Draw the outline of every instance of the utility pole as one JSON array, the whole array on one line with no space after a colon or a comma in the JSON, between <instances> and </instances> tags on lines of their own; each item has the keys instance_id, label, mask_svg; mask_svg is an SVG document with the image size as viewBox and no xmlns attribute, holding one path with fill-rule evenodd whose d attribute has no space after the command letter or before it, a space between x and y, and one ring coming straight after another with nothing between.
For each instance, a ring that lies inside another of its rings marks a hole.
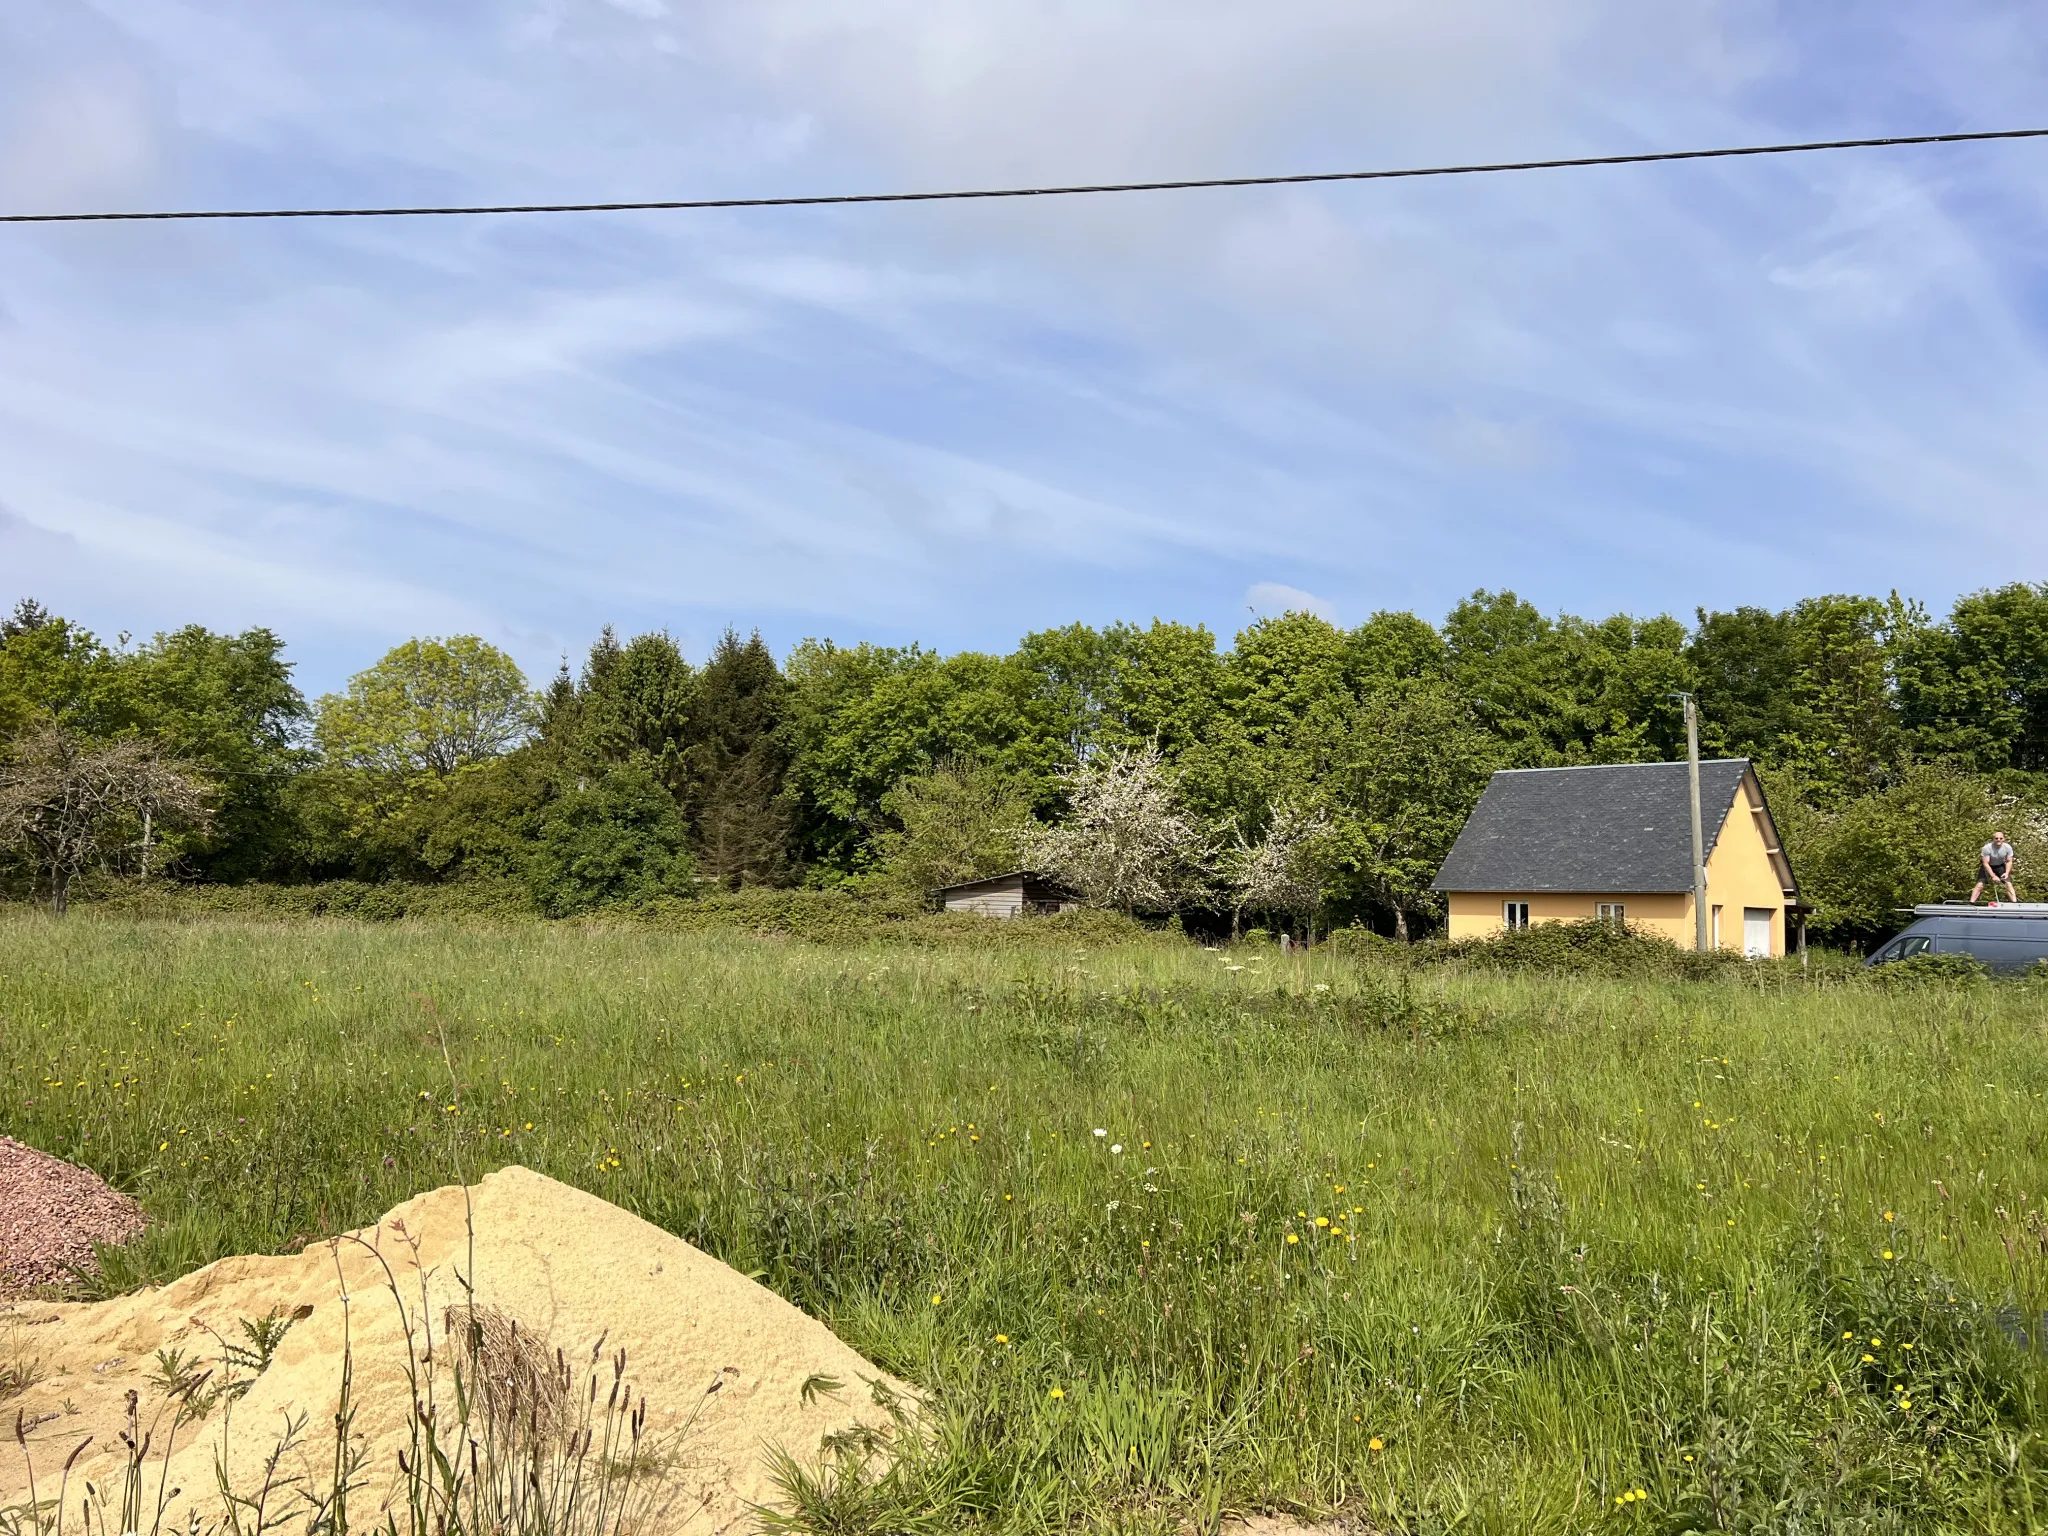
<instances>
[{"instance_id":1,"label":"utility pole","mask_svg":"<svg viewBox=\"0 0 2048 1536\"><path fill-rule=\"evenodd\" d=\"M1712 946L1705 871L1705 856L1700 781L1700 765L1697 699L1691 692L1676 695L1683 700L1687 735L1692 862L1692 887L1695 910L1696 950L1702 953L1708 952Z\"/></svg>"}]
</instances>

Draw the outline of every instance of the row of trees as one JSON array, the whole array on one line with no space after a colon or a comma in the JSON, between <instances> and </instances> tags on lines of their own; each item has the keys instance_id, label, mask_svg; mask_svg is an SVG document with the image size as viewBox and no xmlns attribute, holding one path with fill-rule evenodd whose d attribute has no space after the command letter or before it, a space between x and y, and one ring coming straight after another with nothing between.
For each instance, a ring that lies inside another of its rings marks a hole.
<instances>
[{"instance_id":1,"label":"row of trees","mask_svg":"<svg viewBox=\"0 0 2048 1536\"><path fill-rule=\"evenodd\" d=\"M740 884L845 884L904 893L1026 862L1066 874L1107 905L1259 916L1317 913L1406 932L1433 912L1427 884L1491 771L1504 767L1669 759L1683 750L1678 691L1700 695L1708 750L1757 758L1825 931L1871 933L1899 903L1953 893L1994 820L2030 849L2048 793L2048 586L2017 584L1961 598L1942 620L1910 601L1840 596L1677 619L1548 617L1511 593L1475 593L1435 626L1410 613L1380 613L1350 631L1303 613L1251 624L1224 650L1206 629L1167 622L1042 630L1005 655L804 641L779 663L759 639L730 634L697 666L664 634L600 637L582 664L535 694L509 657L474 637L408 641L332 695L308 704L269 630L222 636L197 627L113 646L27 602L0 629L0 800L19 878L46 856L22 830L65 750L82 760L123 743L130 762L78 867L209 879L519 880L548 912Z\"/></svg>"}]
</instances>

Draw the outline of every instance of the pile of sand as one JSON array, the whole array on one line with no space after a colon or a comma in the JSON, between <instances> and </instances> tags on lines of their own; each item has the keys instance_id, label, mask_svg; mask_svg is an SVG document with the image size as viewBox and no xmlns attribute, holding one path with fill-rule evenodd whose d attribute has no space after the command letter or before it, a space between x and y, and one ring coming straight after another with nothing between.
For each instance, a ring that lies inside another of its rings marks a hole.
<instances>
[{"instance_id":1,"label":"pile of sand","mask_svg":"<svg viewBox=\"0 0 2048 1536\"><path fill-rule=\"evenodd\" d=\"M112 1189L93 1172L47 1154L7 1136L0 1136L0 1298L46 1285L73 1281L93 1271L95 1243L116 1244L127 1241L145 1226L145 1217L136 1201Z\"/></svg>"},{"instance_id":2,"label":"pile of sand","mask_svg":"<svg viewBox=\"0 0 2048 1536\"><path fill-rule=\"evenodd\" d=\"M245 1394L179 1429L163 1487L184 1490L165 1526L183 1526L188 1502L209 1522L219 1516L214 1463L222 1454L238 1493L253 1488L286 1420L304 1414L305 1443L284 1468L317 1488L331 1462L345 1336L353 1359L354 1437L370 1481L351 1511L358 1525L395 1490L411 1401L404 1324L431 1329L431 1360L417 1339L410 1355L435 1373L444 1407L452 1401L452 1365L487 1330L485 1357L504 1378L520 1377L522 1400L573 1428L594 1376L599 1437L616 1351L625 1350L624 1381L647 1412L645 1440L662 1469L650 1531L704 1533L750 1529L751 1506L776 1499L767 1459L773 1448L813 1462L823 1437L862 1427L885 1434L891 1417L875 1404L871 1384L911 1397L814 1319L695 1247L600 1199L515 1166L490 1175L466 1192L457 1185L421 1195L392 1211L377 1228L291 1256L227 1258L160 1289L93 1304L0 1303L0 1384L33 1377L3 1408L22 1412L40 1495L50 1497L65 1458L92 1436L69 1476L74 1506L86 1478L103 1491L120 1487L129 1392L138 1393L142 1426L158 1423L145 1484L153 1507L168 1424L162 1351L249 1382ZM251 1370L243 1322L295 1317L264 1370ZM0 1509L25 1500L29 1482L20 1447L0 1445ZM558 1349L574 1382L549 1398ZM228 1343L245 1348L239 1367L223 1368Z\"/></svg>"}]
</instances>

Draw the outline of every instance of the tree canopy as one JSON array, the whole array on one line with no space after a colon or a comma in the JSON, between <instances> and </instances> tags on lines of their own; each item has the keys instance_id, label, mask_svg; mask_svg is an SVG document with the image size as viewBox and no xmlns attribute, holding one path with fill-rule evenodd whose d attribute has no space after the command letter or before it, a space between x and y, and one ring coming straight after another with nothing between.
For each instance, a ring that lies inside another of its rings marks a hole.
<instances>
[{"instance_id":1,"label":"tree canopy","mask_svg":"<svg viewBox=\"0 0 2048 1536\"><path fill-rule=\"evenodd\" d=\"M308 710L276 633L217 634L197 626L115 645L26 599L0 625L0 759L55 725L83 747L131 740L206 788L206 813L152 834L158 871L208 880L352 878L516 881L548 912L751 884L842 885L908 894L1036 857L1113 904L1423 931L1438 913L1428 883L1492 772L1500 768L1673 759L1684 750L1679 692L1699 696L1708 751L1757 759L1823 933L1871 937L1908 898L1967 891L1974 850L1996 819L2022 847L2022 881L2048 873L2033 857L2048 806L2048 585L2014 584L1962 596L1941 619L1900 596L1820 595L1788 606L1645 616L1548 614L1514 592L1473 592L1439 622L1380 611L1348 630L1305 612L1258 620L1230 639L1172 620L1040 629L1005 655L805 640L779 660L759 636L729 631L694 665L668 634L602 635L537 696L509 655L474 635L407 641Z\"/></svg>"}]
</instances>

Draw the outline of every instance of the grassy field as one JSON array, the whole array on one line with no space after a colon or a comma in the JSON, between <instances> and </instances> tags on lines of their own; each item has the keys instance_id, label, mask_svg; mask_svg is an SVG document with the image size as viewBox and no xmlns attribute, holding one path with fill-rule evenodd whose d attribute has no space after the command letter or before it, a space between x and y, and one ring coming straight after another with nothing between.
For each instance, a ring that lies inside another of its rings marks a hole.
<instances>
[{"instance_id":1,"label":"grassy field","mask_svg":"<svg viewBox=\"0 0 2048 1536\"><path fill-rule=\"evenodd\" d=\"M0 1130L94 1167L141 1197L158 1224L106 1277L115 1286L365 1223L415 1191L515 1161L605 1195L760 1277L933 1395L937 1447L842 1512L846 1528L1173 1530L1213 1509L1343 1510L1398 1531L2025 1531L2048 1519L2038 1331L2048 1263L2048 985L1882 989L1738 969L1710 981L1598 981L1397 969L1158 940L1107 947L852 948L611 928L149 922L84 914L61 924L20 912L0 918Z\"/></svg>"}]
</instances>

